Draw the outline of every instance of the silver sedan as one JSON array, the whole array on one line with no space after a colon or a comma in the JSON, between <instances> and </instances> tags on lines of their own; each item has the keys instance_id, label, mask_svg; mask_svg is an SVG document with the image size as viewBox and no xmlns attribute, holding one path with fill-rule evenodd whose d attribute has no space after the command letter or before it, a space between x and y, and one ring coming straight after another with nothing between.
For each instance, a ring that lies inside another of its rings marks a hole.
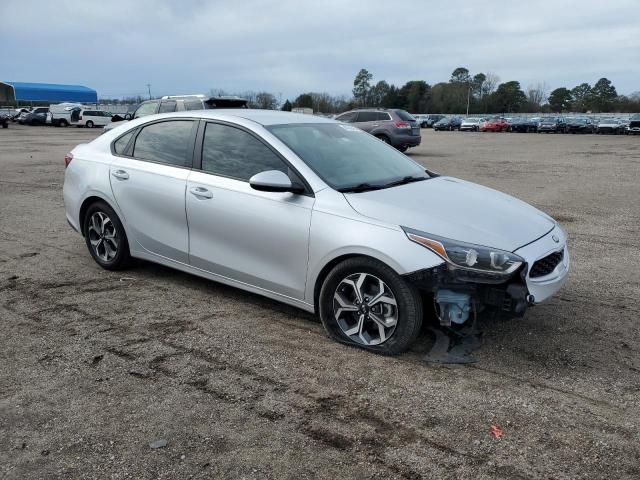
<instances>
[{"instance_id":1,"label":"silver sedan","mask_svg":"<svg viewBox=\"0 0 640 480\"><path fill-rule=\"evenodd\" d=\"M520 200L476 184L430 172L400 152L355 127L319 117L271 111L237 110L207 110L147 116L119 126L87 144L79 145L65 157L64 198L68 223L81 233L94 260L104 269L125 269L132 257L155 262L252 292L319 314L328 334L338 341L354 344L379 353L396 354L407 349L420 331L424 312L431 312L444 324L463 324L480 314L523 315L527 308L552 296L566 281L569 265L565 233L553 219Z\"/></svg>"}]
</instances>

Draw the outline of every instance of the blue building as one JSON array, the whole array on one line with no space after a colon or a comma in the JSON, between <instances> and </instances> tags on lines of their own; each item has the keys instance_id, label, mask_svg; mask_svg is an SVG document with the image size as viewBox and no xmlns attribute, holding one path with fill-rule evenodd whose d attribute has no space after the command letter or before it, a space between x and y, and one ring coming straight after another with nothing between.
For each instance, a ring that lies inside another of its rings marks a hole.
<instances>
[{"instance_id":1,"label":"blue building","mask_svg":"<svg viewBox=\"0 0 640 480\"><path fill-rule=\"evenodd\" d=\"M97 92L87 87L78 85L47 84L43 83L11 82L0 82L0 105L33 103L54 103L67 102L97 104Z\"/></svg>"}]
</instances>

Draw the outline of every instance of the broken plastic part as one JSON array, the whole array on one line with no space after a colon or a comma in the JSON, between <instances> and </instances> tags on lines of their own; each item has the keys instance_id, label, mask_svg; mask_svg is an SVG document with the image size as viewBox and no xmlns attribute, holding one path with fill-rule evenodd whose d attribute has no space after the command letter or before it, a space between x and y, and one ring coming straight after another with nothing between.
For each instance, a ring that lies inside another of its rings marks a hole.
<instances>
[{"instance_id":1,"label":"broken plastic part","mask_svg":"<svg viewBox=\"0 0 640 480\"><path fill-rule=\"evenodd\" d=\"M467 293L460 293L445 289L436 291L435 302L438 304L440 309L439 318L441 325L449 326L453 323L462 324L468 320L471 309L471 296Z\"/></svg>"}]
</instances>

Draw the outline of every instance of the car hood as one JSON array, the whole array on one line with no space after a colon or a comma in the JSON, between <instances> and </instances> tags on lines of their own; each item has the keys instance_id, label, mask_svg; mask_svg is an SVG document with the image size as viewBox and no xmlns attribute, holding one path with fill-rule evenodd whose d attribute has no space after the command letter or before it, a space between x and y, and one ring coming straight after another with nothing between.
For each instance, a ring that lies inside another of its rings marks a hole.
<instances>
[{"instance_id":1,"label":"car hood","mask_svg":"<svg viewBox=\"0 0 640 480\"><path fill-rule=\"evenodd\" d=\"M549 232L556 225L552 218L528 204L501 192L466 181L450 177L437 177L432 179L380 190L358 193L346 193L345 198L359 214L387 223L407 227L451 239L512 251L537 239Z\"/></svg>"}]
</instances>

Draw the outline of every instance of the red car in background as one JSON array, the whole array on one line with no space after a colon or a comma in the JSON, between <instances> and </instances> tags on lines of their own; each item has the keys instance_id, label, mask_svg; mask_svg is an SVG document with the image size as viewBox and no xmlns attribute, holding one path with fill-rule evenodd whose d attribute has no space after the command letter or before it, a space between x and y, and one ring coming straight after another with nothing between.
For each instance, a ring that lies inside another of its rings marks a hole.
<instances>
[{"instance_id":1,"label":"red car in background","mask_svg":"<svg viewBox=\"0 0 640 480\"><path fill-rule=\"evenodd\" d=\"M481 132L491 131L494 132L503 132L507 130L509 126L509 124L505 119L501 118L494 118L486 121L481 124L480 129Z\"/></svg>"}]
</instances>

